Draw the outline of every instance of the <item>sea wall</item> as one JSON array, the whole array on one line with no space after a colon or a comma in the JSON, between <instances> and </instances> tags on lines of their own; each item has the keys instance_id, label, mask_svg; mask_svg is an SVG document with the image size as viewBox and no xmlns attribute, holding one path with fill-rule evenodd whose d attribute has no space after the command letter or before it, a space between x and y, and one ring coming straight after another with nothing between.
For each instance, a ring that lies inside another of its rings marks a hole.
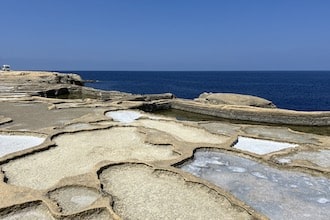
<instances>
[{"instance_id":1,"label":"sea wall","mask_svg":"<svg viewBox=\"0 0 330 220\"><path fill-rule=\"evenodd\" d=\"M309 112L280 109L262 108L246 106L226 105L213 105L209 104L201 103L194 101L182 99L173 99L171 102L171 108L179 110L218 117L228 119L258 122L278 124L296 125L311 126L330 126L330 112Z\"/></svg>"}]
</instances>

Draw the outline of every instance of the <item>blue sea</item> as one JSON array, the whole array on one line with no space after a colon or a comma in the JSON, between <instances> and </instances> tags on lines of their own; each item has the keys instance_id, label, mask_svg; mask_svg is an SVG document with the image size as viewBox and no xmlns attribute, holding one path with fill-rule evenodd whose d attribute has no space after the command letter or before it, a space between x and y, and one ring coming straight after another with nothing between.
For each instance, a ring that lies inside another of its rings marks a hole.
<instances>
[{"instance_id":1,"label":"blue sea","mask_svg":"<svg viewBox=\"0 0 330 220\"><path fill-rule=\"evenodd\" d=\"M246 94L262 97L272 101L277 107L286 109L314 111L330 110L330 71L69 71L79 74L86 80L98 80L94 83L87 83L87 86L99 89L108 90L114 90L138 94L150 94L171 92L177 97L191 99L198 97L202 92L220 92Z\"/></svg>"}]
</instances>

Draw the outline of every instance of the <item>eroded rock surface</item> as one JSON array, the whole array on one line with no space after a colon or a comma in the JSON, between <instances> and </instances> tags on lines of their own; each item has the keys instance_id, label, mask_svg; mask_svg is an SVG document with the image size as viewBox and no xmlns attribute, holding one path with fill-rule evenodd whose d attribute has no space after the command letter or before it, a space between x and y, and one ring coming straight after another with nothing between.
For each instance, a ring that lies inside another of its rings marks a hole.
<instances>
[{"instance_id":1,"label":"eroded rock surface","mask_svg":"<svg viewBox=\"0 0 330 220\"><path fill-rule=\"evenodd\" d=\"M12 119L8 117L5 117L0 115L0 125L3 124L7 123L12 121Z\"/></svg>"},{"instance_id":2,"label":"eroded rock surface","mask_svg":"<svg viewBox=\"0 0 330 220\"><path fill-rule=\"evenodd\" d=\"M0 156L0 219L176 219L267 219L300 219L309 218L320 219L329 216L330 139L325 131L323 136L293 131L284 126L275 127L216 121L210 118L206 121L185 122L169 117L145 113L136 109L152 110L172 107L179 109L233 119L286 123L293 123L329 126L329 112L298 112L278 109L251 107L236 97L242 105L216 104L177 99L171 94L149 95L135 95L126 93L102 91L76 85L69 77L51 73L22 72L10 72L0 76L0 136L16 135L41 137L46 140L22 150L19 142L11 142L2 149L19 149L14 153ZM270 141L270 153L257 155L255 151L241 150L232 147L239 137L252 138L257 141L264 139ZM76 99L63 99L36 97L42 95L47 97L67 91L78 91ZM197 149L201 147L221 151L221 155L210 154L201 156ZM295 146L290 148L274 149L273 142L286 142ZM192 159L189 169L179 170L174 164L181 164ZM2 145L9 142L0 141ZM256 105L251 101L249 105Z\"/></svg>"},{"instance_id":3,"label":"eroded rock surface","mask_svg":"<svg viewBox=\"0 0 330 220\"><path fill-rule=\"evenodd\" d=\"M222 136L215 135L208 132L203 129L185 125L173 121L151 120L139 120L138 123L143 126L149 128L155 129L160 131L165 132L180 140L188 142L197 143L202 143L219 144L224 142L228 139L226 137Z\"/></svg>"},{"instance_id":4,"label":"eroded rock surface","mask_svg":"<svg viewBox=\"0 0 330 220\"><path fill-rule=\"evenodd\" d=\"M222 104L231 105L235 105L252 106L266 108L275 108L276 106L270 101L259 97L248 95L237 94L227 93L203 93L196 99L195 100L200 102L213 104L217 105Z\"/></svg>"},{"instance_id":5,"label":"eroded rock surface","mask_svg":"<svg viewBox=\"0 0 330 220\"><path fill-rule=\"evenodd\" d=\"M12 130L38 131L46 128L58 126L63 126L67 123L76 118L78 118L89 113L93 113L96 111L91 108L85 108L67 109L59 110L55 109L51 110L49 108L50 104L46 103L38 102L0 102L1 114L11 118L13 122L0 125L0 128Z\"/></svg>"},{"instance_id":6,"label":"eroded rock surface","mask_svg":"<svg viewBox=\"0 0 330 220\"><path fill-rule=\"evenodd\" d=\"M53 217L48 209L43 205L39 202L34 202L36 203L30 203L14 206L10 208L1 210L0 213L0 218L4 220L17 220L21 219L32 220L40 219L47 220L55 220L55 217Z\"/></svg>"},{"instance_id":7,"label":"eroded rock surface","mask_svg":"<svg viewBox=\"0 0 330 220\"><path fill-rule=\"evenodd\" d=\"M289 164L293 162L299 163L300 162L306 161L309 163L313 163L321 167L323 167L329 169L330 169L330 150L318 150L316 151L301 151L291 155L277 158L277 160L280 164L281 163Z\"/></svg>"}]
</instances>

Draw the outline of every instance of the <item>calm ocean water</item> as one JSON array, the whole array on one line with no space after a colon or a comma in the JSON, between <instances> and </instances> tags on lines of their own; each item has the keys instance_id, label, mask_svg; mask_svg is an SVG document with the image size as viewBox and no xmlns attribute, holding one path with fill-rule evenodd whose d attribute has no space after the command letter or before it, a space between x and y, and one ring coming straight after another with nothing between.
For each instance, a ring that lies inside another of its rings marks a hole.
<instances>
[{"instance_id":1,"label":"calm ocean water","mask_svg":"<svg viewBox=\"0 0 330 220\"><path fill-rule=\"evenodd\" d=\"M89 83L86 85L97 89L110 90L114 90L139 94L165 93L170 92L181 98L187 98L191 99L199 96L200 93L207 92L225 92L254 95L268 99L281 108L297 110L330 110L330 71L210 71L212 72L204 71L69 71L80 74L85 80L99 80L95 83Z\"/></svg>"}]
</instances>

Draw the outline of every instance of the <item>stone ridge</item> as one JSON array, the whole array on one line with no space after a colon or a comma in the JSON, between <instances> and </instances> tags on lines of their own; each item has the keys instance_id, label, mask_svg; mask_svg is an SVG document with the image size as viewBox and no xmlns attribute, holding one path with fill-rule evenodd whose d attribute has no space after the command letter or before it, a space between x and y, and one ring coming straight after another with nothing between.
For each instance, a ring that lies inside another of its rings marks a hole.
<instances>
[{"instance_id":1,"label":"stone ridge","mask_svg":"<svg viewBox=\"0 0 330 220\"><path fill-rule=\"evenodd\" d=\"M209 104L213 104L217 105L222 104L233 105L252 106L264 108L276 108L276 106L270 101L266 99L254 96L248 95L237 94L229 93L205 93L207 92L203 93L197 98L194 100L196 101Z\"/></svg>"},{"instance_id":2,"label":"stone ridge","mask_svg":"<svg viewBox=\"0 0 330 220\"><path fill-rule=\"evenodd\" d=\"M249 121L259 123L283 124L290 125L315 126L330 126L330 111L316 112L298 111L281 109L263 108L250 106L234 105L228 105L224 104L220 105L216 105L208 104L190 100L180 99L176 99L171 101L171 108L200 114L205 115L213 116L226 119Z\"/></svg>"}]
</instances>

